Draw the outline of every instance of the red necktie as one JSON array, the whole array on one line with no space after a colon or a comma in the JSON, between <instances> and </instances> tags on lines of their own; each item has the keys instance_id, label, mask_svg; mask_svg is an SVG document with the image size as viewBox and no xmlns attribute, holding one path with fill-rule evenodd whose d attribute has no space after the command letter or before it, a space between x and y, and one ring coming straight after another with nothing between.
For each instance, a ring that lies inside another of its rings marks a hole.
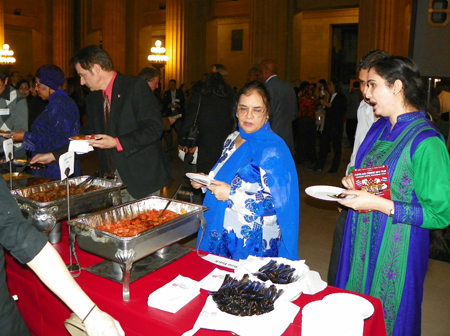
<instances>
[{"instance_id":1,"label":"red necktie","mask_svg":"<svg viewBox=\"0 0 450 336\"><path fill-rule=\"evenodd\" d=\"M110 135L110 112L111 114L109 100L107 95L105 93L104 98L104 105L103 103L104 111L105 132L105 134ZM113 149L106 149L107 162L109 171L109 173L114 173L116 169L113 159L112 154Z\"/></svg>"}]
</instances>

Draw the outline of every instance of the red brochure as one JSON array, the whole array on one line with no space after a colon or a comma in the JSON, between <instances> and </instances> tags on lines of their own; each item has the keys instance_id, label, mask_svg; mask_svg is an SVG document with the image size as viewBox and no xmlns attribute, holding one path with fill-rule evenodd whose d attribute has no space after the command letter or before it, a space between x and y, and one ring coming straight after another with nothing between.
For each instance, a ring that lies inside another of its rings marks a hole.
<instances>
[{"instance_id":1,"label":"red brochure","mask_svg":"<svg viewBox=\"0 0 450 336\"><path fill-rule=\"evenodd\" d=\"M386 165L382 165L382 166L354 169L353 174L354 182L356 190L364 190L375 195L388 199L391 199L390 192L390 185L388 173L388 169ZM370 211L358 211L361 213Z\"/></svg>"}]
</instances>

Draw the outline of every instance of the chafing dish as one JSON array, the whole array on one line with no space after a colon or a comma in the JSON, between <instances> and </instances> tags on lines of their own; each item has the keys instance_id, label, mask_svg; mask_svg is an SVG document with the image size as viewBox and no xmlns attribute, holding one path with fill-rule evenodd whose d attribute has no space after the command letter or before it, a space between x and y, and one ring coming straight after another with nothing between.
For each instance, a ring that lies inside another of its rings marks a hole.
<instances>
[{"instance_id":1,"label":"chafing dish","mask_svg":"<svg viewBox=\"0 0 450 336\"><path fill-rule=\"evenodd\" d=\"M48 191L57 187L66 185L66 180L60 180L43 184L12 190L11 193L16 199L22 211L25 215L39 230L48 234L55 228L57 228L57 222L67 218L68 212L68 207L67 198L63 198L55 201L43 202L39 202L26 198L34 193ZM69 200L70 204L70 215L74 216L117 205L121 203L120 189L125 186L121 183L101 178L97 178L91 184L102 187L102 189L90 191L79 195L71 196ZM81 176L68 179L70 183L78 184L84 181L89 176ZM60 241L60 230L54 232L59 238L49 239L53 244Z\"/></svg>"},{"instance_id":2,"label":"chafing dish","mask_svg":"<svg viewBox=\"0 0 450 336\"><path fill-rule=\"evenodd\" d=\"M5 181L8 187L10 187L10 179L12 176L12 188L14 189L27 187L29 184L31 179L33 179L33 175L28 174L24 173L15 172L11 173L2 174L3 178Z\"/></svg>"},{"instance_id":3,"label":"chafing dish","mask_svg":"<svg viewBox=\"0 0 450 336\"><path fill-rule=\"evenodd\" d=\"M98 226L116 222L123 219L131 219L152 209L160 210L165 207L169 199L155 196L151 196L140 200L128 203L67 222L72 228L72 232L77 235L78 246L83 250L120 264L121 274L121 280L123 287L123 301L130 301L129 287L131 270L133 263L161 249L197 232L201 224L205 222L203 213L206 208L200 205L173 200L168 209L181 215L183 210L187 213L175 219L141 233L133 237L122 237L97 229Z\"/></svg>"}]
</instances>

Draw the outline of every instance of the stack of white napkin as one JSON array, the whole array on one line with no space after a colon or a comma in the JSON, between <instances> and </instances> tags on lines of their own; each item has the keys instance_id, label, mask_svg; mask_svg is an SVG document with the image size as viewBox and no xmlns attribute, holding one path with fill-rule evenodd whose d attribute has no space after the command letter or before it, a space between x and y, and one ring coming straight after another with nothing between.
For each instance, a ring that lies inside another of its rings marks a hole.
<instances>
[{"instance_id":1,"label":"stack of white napkin","mask_svg":"<svg viewBox=\"0 0 450 336\"><path fill-rule=\"evenodd\" d=\"M169 312L175 313L197 296L200 292L200 283L189 278L178 275L176 278L167 284L150 294L148 298L148 306Z\"/></svg>"},{"instance_id":2,"label":"stack of white napkin","mask_svg":"<svg viewBox=\"0 0 450 336\"><path fill-rule=\"evenodd\" d=\"M372 315L374 311L373 305L366 299L357 295L346 293L335 293L326 296L323 300L311 302L304 307L302 311L302 336L332 335L335 336L363 336L364 320Z\"/></svg>"}]
</instances>

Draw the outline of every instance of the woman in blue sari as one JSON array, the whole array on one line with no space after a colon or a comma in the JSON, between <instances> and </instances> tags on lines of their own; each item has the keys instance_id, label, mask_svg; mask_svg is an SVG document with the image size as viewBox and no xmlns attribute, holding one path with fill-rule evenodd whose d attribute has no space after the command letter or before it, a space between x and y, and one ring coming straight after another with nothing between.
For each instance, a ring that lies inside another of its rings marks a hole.
<instances>
[{"instance_id":1,"label":"woman in blue sari","mask_svg":"<svg viewBox=\"0 0 450 336\"><path fill-rule=\"evenodd\" d=\"M287 146L281 138L271 131L269 120L270 110L269 95L263 83L252 82L245 85L239 94L235 111L238 122L239 130L229 135L224 145L221 157L208 175L215 180L204 189L206 193L203 205L210 207L205 213L206 227L199 232L197 245L204 251L236 260L245 259L250 255L264 257L283 257L293 260L298 260L299 204L299 192L296 168L291 154ZM197 189L203 186L191 180L192 186Z\"/></svg>"},{"instance_id":2,"label":"woman in blue sari","mask_svg":"<svg viewBox=\"0 0 450 336\"><path fill-rule=\"evenodd\" d=\"M355 210L348 213L335 286L376 297L382 301L386 326L388 335L406 336L421 335L421 306L423 294L423 285L427 269L429 250L429 229L443 229L450 223L450 166L449 157L441 135L427 119L424 110L426 103L426 92L416 65L409 59L401 57L387 57L373 63L369 71L366 95L379 119L370 129L356 156L356 168L373 167L387 164L389 176L391 199L382 198L363 191L356 191L352 175L343 178L343 184L347 189L346 194L358 196L340 203ZM362 210L373 210L369 212L358 212Z\"/></svg>"}]
</instances>

